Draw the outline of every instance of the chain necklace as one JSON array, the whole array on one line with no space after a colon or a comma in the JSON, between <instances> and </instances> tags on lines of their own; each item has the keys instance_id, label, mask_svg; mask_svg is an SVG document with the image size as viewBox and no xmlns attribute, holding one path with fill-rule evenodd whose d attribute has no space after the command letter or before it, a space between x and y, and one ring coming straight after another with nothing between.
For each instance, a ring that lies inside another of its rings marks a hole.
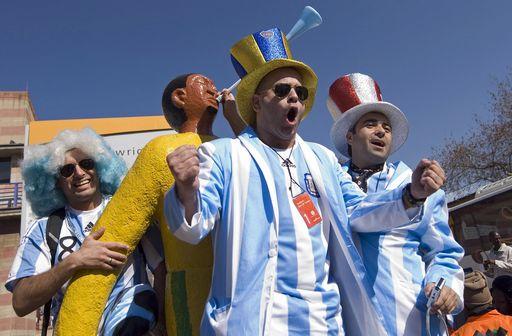
<instances>
[{"instance_id":1,"label":"chain necklace","mask_svg":"<svg viewBox=\"0 0 512 336\"><path fill-rule=\"evenodd\" d=\"M294 146L293 144L287 159L286 157L286 159L281 156L277 150L272 147L269 146L279 157L283 162L282 161L281 166L289 168L290 167L296 168L294 167L296 167L290 159L293 152Z\"/></svg>"},{"instance_id":2,"label":"chain necklace","mask_svg":"<svg viewBox=\"0 0 512 336\"><path fill-rule=\"evenodd\" d=\"M277 152L274 148L269 146L278 156L282 161L281 165L282 167L286 167L289 175L290 181L289 190L292 197L293 198L295 197L293 191L293 184L294 184L299 187L301 191L299 194L303 193L305 191L302 187L293 177L291 172L291 168L296 168L296 166L290 159L292 155L295 143L291 148L290 152L287 159L286 157L286 159Z\"/></svg>"}]
</instances>

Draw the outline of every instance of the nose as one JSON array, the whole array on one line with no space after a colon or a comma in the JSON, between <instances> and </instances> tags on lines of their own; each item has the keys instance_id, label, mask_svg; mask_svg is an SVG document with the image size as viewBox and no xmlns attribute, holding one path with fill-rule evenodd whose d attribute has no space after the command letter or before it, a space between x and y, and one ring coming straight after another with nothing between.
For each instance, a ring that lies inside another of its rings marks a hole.
<instances>
[{"instance_id":1,"label":"nose","mask_svg":"<svg viewBox=\"0 0 512 336\"><path fill-rule=\"evenodd\" d=\"M85 171L80 167L81 166L77 164L75 165L74 176L82 177L81 176L85 175Z\"/></svg>"},{"instance_id":2,"label":"nose","mask_svg":"<svg viewBox=\"0 0 512 336\"><path fill-rule=\"evenodd\" d=\"M379 137L384 137L385 134L385 130L382 124L378 123L375 129L375 134Z\"/></svg>"},{"instance_id":3,"label":"nose","mask_svg":"<svg viewBox=\"0 0 512 336\"><path fill-rule=\"evenodd\" d=\"M289 102L293 103L298 101L299 99L297 94L295 90L296 89L292 87L289 94L288 95L288 102Z\"/></svg>"}]
</instances>

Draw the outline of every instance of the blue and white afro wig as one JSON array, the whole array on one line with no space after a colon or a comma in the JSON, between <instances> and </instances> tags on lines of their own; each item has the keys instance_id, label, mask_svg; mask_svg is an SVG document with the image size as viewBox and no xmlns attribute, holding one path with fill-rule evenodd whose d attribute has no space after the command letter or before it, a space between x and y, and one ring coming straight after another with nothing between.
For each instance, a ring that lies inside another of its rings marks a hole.
<instances>
[{"instance_id":1,"label":"blue and white afro wig","mask_svg":"<svg viewBox=\"0 0 512 336\"><path fill-rule=\"evenodd\" d=\"M113 195L119 186L127 170L125 162L119 157L114 152L104 139L89 128L85 128L79 131L65 130L60 133L48 144L28 146L22 164L22 174L25 185L25 194L35 215L39 217L47 216L57 209L64 207L67 203L66 198L58 186L59 170L64 163L65 153L73 149L79 149L95 161L95 169L100 182L100 192L105 195Z\"/></svg>"}]
</instances>

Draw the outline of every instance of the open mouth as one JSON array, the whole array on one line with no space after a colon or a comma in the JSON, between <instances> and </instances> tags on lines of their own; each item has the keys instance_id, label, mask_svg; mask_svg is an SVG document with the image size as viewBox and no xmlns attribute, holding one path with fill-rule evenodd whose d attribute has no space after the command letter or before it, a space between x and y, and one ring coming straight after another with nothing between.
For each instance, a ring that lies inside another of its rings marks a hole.
<instances>
[{"instance_id":1,"label":"open mouth","mask_svg":"<svg viewBox=\"0 0 512 336\"><path fill-rule=\"evenodd\" d=\"M291 107L293 108L290 108L287 114L287 120L291 123L292 123L296 120L298 113L298 109L295 107Z\"/></svg>"},{"instance_id":2,"label":"open mouth","mask_svg":"<svg viewBox=\"0 0 512 336\"><path fill-rule=\"evenodd\" d=\"M386 146L384 142L380 140L376 139L373 139L369 142L372 144L381 148L384 148Z\"/></svg>"}]
</instances>

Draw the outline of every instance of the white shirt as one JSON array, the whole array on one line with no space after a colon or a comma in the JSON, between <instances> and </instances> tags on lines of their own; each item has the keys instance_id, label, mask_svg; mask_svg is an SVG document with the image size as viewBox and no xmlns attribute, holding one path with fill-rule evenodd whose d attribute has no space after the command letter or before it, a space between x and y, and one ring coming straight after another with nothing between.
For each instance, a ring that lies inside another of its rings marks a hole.
<instances>
[{"instance_id":1,"label":"white shirt","mask_svg":"<svg viewBox=\"0 0 512 336\"><path fill-rule=\"evenodd\" d=\"M507 275L512 276L512 247L506 245L506 244L502 243L500 247L497 251L492 248L492 249L488 251L488 255L490 260L495 260L495 265L490 265L489 270L485 273L489 276L494 278L503 275Z\"/></svg>"}]
</instances>

